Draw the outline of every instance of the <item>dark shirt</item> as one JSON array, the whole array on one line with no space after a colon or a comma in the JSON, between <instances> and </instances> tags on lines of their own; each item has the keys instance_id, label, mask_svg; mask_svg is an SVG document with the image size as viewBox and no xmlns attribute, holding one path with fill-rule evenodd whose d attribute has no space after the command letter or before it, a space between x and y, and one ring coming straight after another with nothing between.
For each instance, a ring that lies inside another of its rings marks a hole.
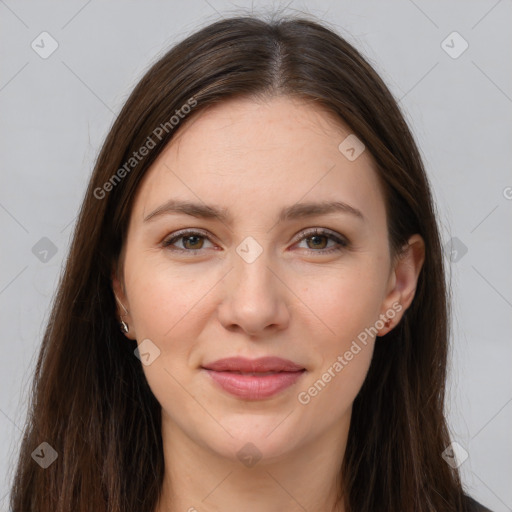
<instances>
[{"instance_id":1,"label":"dark shirt","mask_svg":"<svg viewBox=\"0 0 512 512\"><path fill-rule=\"evenodd\" d=\"M469 496L466 496L466 512L493 512L487 508L482 505Z\"/></svg>"}]
</instances>

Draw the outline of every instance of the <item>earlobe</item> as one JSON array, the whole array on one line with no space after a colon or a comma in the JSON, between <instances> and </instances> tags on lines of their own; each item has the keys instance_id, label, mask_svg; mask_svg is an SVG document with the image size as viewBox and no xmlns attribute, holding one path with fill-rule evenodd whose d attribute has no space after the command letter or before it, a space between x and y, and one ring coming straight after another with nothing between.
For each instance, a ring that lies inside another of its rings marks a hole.
<instances>
[{"instance_id":1,"label":"earlobe","mask_svg":"<svg viewBox=\"0 0 512 512\"><path fill-rule=\"evenodd\" d=\"M121 314L120 323L120 327L122 332L126 334L129 332L129 327L127 323L126 323L124 319L128 314L128 312L117 296L115 292L114 291L114 295L116 300L119 305L124 311L125 312Z\"/></svg>"},{"instance_id":2,"label":"earlobe","mask_svg":"<svg viewBox=\"0 0 512 512\"><path fill-rule=\"evenodd\" d=\"M111 278L112 288L115 299L117 303L117 313L120 330L125 334L125 336L131 339L135 339L130 335L129 337L130 328L128 320L129 320L129 312L125 306L123 302L126 300L124 291L120 280L115 271L113 271Z\"/></svg>"},{"instance_id":3,"label":"earlobe","mask_svg":"<svg viewBox=\"0 0 512 512\"><path fill-rule=\"evenodd\" d=\"M422 237L418 234L414 234L410 238L400 254L396 258L392 272L389 291L383 304L384 309L381 315L386 318L385 326L379 331L378 336L383 336L393 329L400 321L403 315L412 302L416 291L418 279L425 259L425 245Z\"/></svg>"}]
</instances>

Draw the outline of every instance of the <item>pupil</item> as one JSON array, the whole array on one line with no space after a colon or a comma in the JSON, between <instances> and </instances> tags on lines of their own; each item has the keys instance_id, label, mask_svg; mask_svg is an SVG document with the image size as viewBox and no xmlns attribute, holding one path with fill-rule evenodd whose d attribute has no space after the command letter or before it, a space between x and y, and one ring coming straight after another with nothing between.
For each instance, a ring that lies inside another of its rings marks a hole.
<instances>
[{"instance_id":1,"label":"pupil","mask_svg":"<svg viewBox=\"0 0 512 512\"><path fill-rule=\"evenodd\" d=\"M185 238L185 244L188 248L189 245L195 246L193 245L196 245L199 240L200 242L200 237L196 236L189 236ZM193 246L192 248L194 248Z\"/></svg>"},{"instance_id":2,"label":"pupil","mask_svg":"<svg viewBox=\"0 0 512 512\"><path fill-rule=\"evenodd\" d=\"M316 235L309 238L313 241L313 245L317 246L315 247L322 246L321 248L323 248L324 245L325 247L325 239L326 237L322 235ZM323 245L321 239L324 239L324 243Z\"/></svg>"}]
</instances>

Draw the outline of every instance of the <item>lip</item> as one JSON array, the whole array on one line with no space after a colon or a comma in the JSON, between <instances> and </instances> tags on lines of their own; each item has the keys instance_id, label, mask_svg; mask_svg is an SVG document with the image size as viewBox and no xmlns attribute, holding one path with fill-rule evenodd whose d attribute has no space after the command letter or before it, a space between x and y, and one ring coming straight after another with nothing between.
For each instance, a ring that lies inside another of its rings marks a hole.
<instances>
[{"instance_id":1,"label":"lip","mask_svg":"<svg viewBox=\"0 0 512 512\"><path fill-rule=\"evenodd\" d=\"M250 359L238 357L219 359L212 363L205 364L202 368L212 379L221 388L234 396L248 400L261 400L275 395L296 383L305 371L305 368L291 361L276 357L266 357L255 359Z\"/></svg>"},{"instance_id":2,"label":"lip","mask_svg":"<svg viewBox=\"0 0 512 512\"><path fill-rule=\"evenodd\" d=\"M304 367L289 360L271 356L254 359L250 359L242 357L232 357L222 359L203 365L203 368L210 370L222 372L225 371L250 373L251 372L288 372L304 370Z\"/></svg>"}]
</instances>

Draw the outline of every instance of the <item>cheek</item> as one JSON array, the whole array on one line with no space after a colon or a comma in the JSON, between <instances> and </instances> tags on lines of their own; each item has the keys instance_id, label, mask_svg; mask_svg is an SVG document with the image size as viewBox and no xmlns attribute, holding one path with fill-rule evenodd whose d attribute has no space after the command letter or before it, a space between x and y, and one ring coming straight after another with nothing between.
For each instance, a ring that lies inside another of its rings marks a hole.
<instances>
[{"instance_id":1,"label":"cheek","mask_svg":"<svg viewBox=\"0 0 512 512\"><path fill-rule=\"evenodd\" d=\"M333 352L342 350L366 328L373 326L378 317L381 305L383 285L378 272L369 267L363 271L358 269L339 269L327 276L323 275L312 276L308 277L307 284L302 286L301 290L300 299L309 308L304 308L303 314L313 318L319 331L315 343L320 352L331 357Z\"/></svg>"},{"instance_id":2,"label":"cheek","mask_svg":"<svg viewBox=\"0 0 512 512\"><path fill-rule=\"evenodd\" d=\"M370 365L375 341L375 323L379 317L383 285L382 273L374 265L368 265L364 270L351 268L349 273L341 270L332 275L330 279L309 279L307 286L302 287L302 296L304 303L309 305L314 313L317 333L312 336L312 345L318 357L309 377L300 391L298 402L311 411L328 410L335 416L345 413L351 406L364 381Z\"/></svg>"},{"instance_id":3,"label":"cheek","mask_svg":"<svg viewBox=\"0 0 512 512\"><path fill-rule=\"evenodd\" d=\"M173 267L165 262L149 264L143 262L137 266L133 267L138 269L131 275L127 275L127 287L130 291L130 303L132 310L132 316L138 339L147 338L154 339L155 343L165 345L168 339L182 338L187 337L193 339L195 334L200 331L205 309L208 305L208 291L213 288L218 280L216 272L203 272L197 268L193 271L190 269Z\"/></svg>"},{"instance_id":4,"label":"cheek","mask_svg":"<svg viewBox=\"0 0 512 512\"><path fill-rule=\"evenodd\" d=\"M160 352L151 364L142 367L150 388L163 409L172 415L197 414L197 405L188 392L193 363L192 356L198 349L198 344L212 310L211 297L208 293L218 280L214 272L204 272L172 268L169 264L162 263L150 264L133 260L131 268L137 270L126 274L126 286L130 293L131 312L138 343L148 339L155 344ZM179 417L174 417L175 422L179 423Z\"/></svg>"},{"instance_id":5,"label":"cheek","mask_svg":"<svg viewBox=\"0 0 512 512\"><path fill-rule=\"evenodd\" d=\"M316 417L320 411L329 411L333 418L338 418L349 410L364 381L371 361L374 344L374 334L370 329L378 318L379 305L377 283L374 279L362 279L355 274L343 277L341 273L337 279L323 280L321 284L312 280L307 288L303 288L305 303L310 304L317 319L318 333L312 336L314 352L317 356L315 363L311 369L311 373L300 390L297 398L299 403L306 408L305 413L310 413Z\"/></svg>"},{"instance_id":6,"label":"cheek","mask_svg":"<svg viewBox=\"0 0 512 512\"><path fill-rule=\"evenodd\" d=\"M196 349L209 314L206 310L208 303L207 291L215 285L215 279L203 273L200 278L190 272L180 272L160 263L149 265L133 259L125 274L126 287L129 292L130 306L130 314L140 351L141 343L146 343L156 355L149 365L143 364L143 370L149 385L158 401L165 409L179 403L181 409L189 406L190 398L184 391L182 386L189 381L192 362L192 355ZM152 343L147 343L148 338Z\"/></svg>"},{"instance_id":7,"label":"cheek","mask_svg":"<svg viewBox=\"0 0 512 512\"><path fill-rule=\"evenodd\" d=\"M368 341L365 345L355 340L330 358L322 369L312 374L309 380L300 391L297 397L298 401L305 413L309 413L318 420L322 413L326 414L324 421L330 422L347 414L351 407L366 377L370 364L373 351L373 341Z\"/></svg>"}]
</instances>

